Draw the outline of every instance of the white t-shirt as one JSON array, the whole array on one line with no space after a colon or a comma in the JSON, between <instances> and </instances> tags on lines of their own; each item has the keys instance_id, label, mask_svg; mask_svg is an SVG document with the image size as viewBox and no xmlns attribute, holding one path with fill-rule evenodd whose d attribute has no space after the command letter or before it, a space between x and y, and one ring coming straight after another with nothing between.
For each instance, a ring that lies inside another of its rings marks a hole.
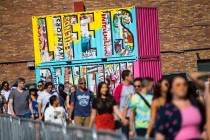
<instances>
[{"instance_id":1,"label":"white t-shirt","mask_svg":"<svg viewBox=\"0 0 210 140\"><path fill-rule=\"evenodd\" d=\"M46 91L42 90L44 91L39 91L37 92L38 96L44 93Z\"/></svg>"},{"instance_id":2,"label":"white t-shirt","mask_svg":"<svg viewBox=\"0 0 210 140\"><path fill-rule=\"evenodd\" d=\"M47 121L58 124L64 124L66 123L66 119L65 110L64 108L60 106L61 107L56 107L50 106L46 109L45 114L45 121Z\"/></svg>"},{"instance_id":3,"label":"white t-shirt","mask_svg":"<svg viewBox=\"0 0 210 140\"><path fill-rule=\"evenodd\" d=\"M1 92L1 93L5 98L8 103L9 96L10 94L10 90L7 91L3 89Z\"/></svg>"},{"instance_id":4,"label":"white t-shirt","mask_svg":"<svg viewBox=\"0 0 210 140\"><path fill-rule=\"evenodd\" d=\"M45 108L47 104L49 101L50 97L54 95L58 96L57 92L55 92L51 94L45 91L43 92L39 95L37 100L38 104L42 104L42 113L44 113Z\"/></svg>"},{"instance_id":5,"label":"white t-shirt","mask_svg":"<svg viewBox=\"0 0 210 140\"><path fill-rule=\"evenodd\" d=\"M7 103L9 101L9 97L11 90L6 91L6 90L3 89L1 92L1 93L5 98ZM8 111L7 112L8 114L12 114L12 112L8 106Z\"/></svg>"},{"instance_id":6,"label":"white t-shirt","mask_svg":"<svg viewBox=\"0 0 210 140\"><path fill-rule=\"evenodd\" d=\"M134 86L133 85L129 85L127 86L123 85L120 99L120 106L119 107L121 112L122 110L123 112L124 108L129 108L130 100L132 95L134 95L135 91ZM127 116L128 118L130 114L130 109L128 109Z\"/></svg>"}]
</instances>

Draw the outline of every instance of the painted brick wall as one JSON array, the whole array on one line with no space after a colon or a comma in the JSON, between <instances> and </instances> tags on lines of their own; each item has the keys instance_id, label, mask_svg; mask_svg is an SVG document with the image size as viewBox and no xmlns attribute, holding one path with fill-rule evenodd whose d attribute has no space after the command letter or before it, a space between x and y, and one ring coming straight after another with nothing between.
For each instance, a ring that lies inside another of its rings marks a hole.
<instances>
[{"instance_id":1,"label":"painted brick wall","mask_svg":"<svg viewBox=\"0 0 210 140\"><path fill-rule=\"evenodd\" d=\"M107 9L111 8L124 7L136 5L151 7L158 7L159 9L161 51L162 69L164 74L191 71L197 71L197 60L196 53L199 53L200 59L210 59L210 50L196 51L182 51L185 50L203 48L210 48L210 5L209 0L83 0L86 6L86 10ZM58 13L73 12L73 2L79 0L0 0L0 80L7 80L11 81L15 79L19 76L24 76L27 80L33 81L35 77L35 72L28 69L26 63L10 64L6 65L1 63L11 61L15 62L25 60L30 61L34 60L33 47L31 16L38 15L54 14Z\"/></svg>"}]
</instances>

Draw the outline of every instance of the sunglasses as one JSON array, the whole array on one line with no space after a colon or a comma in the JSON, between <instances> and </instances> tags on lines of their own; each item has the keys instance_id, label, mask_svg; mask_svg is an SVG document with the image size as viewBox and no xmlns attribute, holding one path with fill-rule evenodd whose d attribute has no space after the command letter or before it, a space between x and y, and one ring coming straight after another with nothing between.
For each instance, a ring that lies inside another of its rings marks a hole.
<instances>
[{"instance_id":1,"label":"sunglasses","mask_svg":"<svg viewBox=\"0 0 210 140\"><path fill-rule=\"evenodd\" d=\"M78 84L82 85L85 85L87 83L85 82L82 82Z\"/></svg>"},{"instance_id":2,"label":"sunglasses","mask_svg":"<svg viewBox=\"0 0 210 140\"><path fill-rule=\"evenodd\" d=\"M44 85L38 85L38 87L42 87Z\"/></svg>"},{"instance_id":3,"label":"sunglasses","mask_svg":"<svg viewBox=\"0 0 210 140\"><path fill-rule=\"evenodd\" d=\"M135 88L140 88L142 86L140 85L134 85Z\"/></svg>"},{"instance_id":4,"label":"sunglasses","mask_svg":"<svg viewBox=\"0 0 210 140\"><path fill-rule=\"evenodd\" d=\"M179 83L175 84L176 89L177 88L184 87L184 88L188 86L187 83Z\"/></svg>"}]
</instances>

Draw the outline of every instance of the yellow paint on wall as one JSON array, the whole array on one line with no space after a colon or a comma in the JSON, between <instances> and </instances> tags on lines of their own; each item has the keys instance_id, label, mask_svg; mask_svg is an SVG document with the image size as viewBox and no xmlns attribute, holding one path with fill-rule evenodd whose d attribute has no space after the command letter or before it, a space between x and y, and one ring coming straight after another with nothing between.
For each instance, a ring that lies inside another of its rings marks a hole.
<instances>
[{"instance_id":1,"label":"yellow paint on wall","mask_svg":"<svg viewBox=\"0 0 210 140\"><path fill-rule=\"evenodd\" d=\"M54 37L53 33L54 35L53 30L53 23L52 16L47 16L46 18L47 32L48 40L49 52L52 51L54 52L55 48L54 47Z\"/></svg>"},{"instance_id":2,"label":"yellow paint on wall","mask_svg":"<svg viewBox=\"0 0 210 140\"><path fill-rule=\"evenodd\" d=\"M38 22L36 17L32 17L32 23L33 29L33 33L34 47L34 51L35 61L35 65L37 65L41 63L40 52L39 42L38 33Z\"/></svg>"},{"instance_id":3,"label":"yellow paint on wall","mask_svg":"<svg viewBox=\"0 0 210 140\"><path fill-rule=\"evenodd\" d=\"M79 42L81 38L81 34L80 23L80 15L77 15L78 21L77 23L73 25L73 32L77 32L78 34L78 40L74 40L75 43L78 43Z\"/></svg>"}]
</instances>

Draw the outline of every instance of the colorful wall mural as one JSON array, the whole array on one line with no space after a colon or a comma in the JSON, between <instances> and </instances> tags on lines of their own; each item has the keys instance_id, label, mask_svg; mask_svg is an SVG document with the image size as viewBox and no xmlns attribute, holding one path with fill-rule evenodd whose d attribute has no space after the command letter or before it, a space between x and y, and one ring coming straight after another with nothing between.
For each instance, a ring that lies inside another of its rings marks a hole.
<instances>
[{"instance_id":1,"label":"colorful wall mural","mask_svg":"<svg viewBox=\"0 0 210 140\"><path fill-rule=\"evenodd\" d=\"M32 18L34 39L35 56L36 66L47 62L72 61L76 60L81 62L86 59L88 59L91 61L95 61L95 59L118 57L120 59L124 58L120 56L128 56L134 59L137 58L137 47L135 11L135 7L128 7L130 8L117 9L94 11L90 12L74 13L34 17Z\"/></svg>"},{"instance_id":2,"label":"colorful wall mural","mask_svg":"<svg viewBox=\"0 0 210 140\"><path fill-rule=\"evenodd\" d=\"M61 66L64 68L63 72L61 67L56 67L50 66L50 68L41 68L37 74L40 75L38 79L38 80L49 81L53 81L57 86L59 83L63 83L78 84L78 78L83 77L87 80L87 84L90 90L95 91L96 87L96 85L100 82L104 81L108 81L109 82L111 87L113 88L117 86L122 80L121 76L121 72L125 69L130 69L133 73L133 67L134 67L132 62L126 62L124 63L115 63L95 65L72 66L67 66L69 65ZM64 77L63 79L61 78Z\"/></svg>"},{"instance_id":3,"label":"colorful wall mural","mask_svg":"<svg viewBox=\"0 0 210 140\"><path fill-rule=\"evenodd\" d=\"M144 36L145 33L149 34L154 30L155 33L157 29L149 26L149 31L145 30L137 17L145 15L145 13L154 15L153 19L149 18L146 20L157 20L157 10L154 10L154 13L151 13L150 8L145 8L144 12L138 12L142 9L139 7L129 7L127 8L123 8L91 11L75 13L70 13L42 16L36 16L32 17L35 59L36 71L36 80L52 81L57 85L60 83L65 83L78 84L79 77L83 77L87 80L87 84L90 90L95 91L98 83L102 81L107 81L110 85L111 89L113 89L122 81L121 74L122 70L129 69L134 73L134 77L140 76L139 72L144 76L148 75L140 69L141 63L139 53L142 47L148 47L141 43L149 40L149 36ZM156 66L160 68L160 65ZM157 79L162 76L159 74L160 75Z\"/></svg>"}]
</instances>

